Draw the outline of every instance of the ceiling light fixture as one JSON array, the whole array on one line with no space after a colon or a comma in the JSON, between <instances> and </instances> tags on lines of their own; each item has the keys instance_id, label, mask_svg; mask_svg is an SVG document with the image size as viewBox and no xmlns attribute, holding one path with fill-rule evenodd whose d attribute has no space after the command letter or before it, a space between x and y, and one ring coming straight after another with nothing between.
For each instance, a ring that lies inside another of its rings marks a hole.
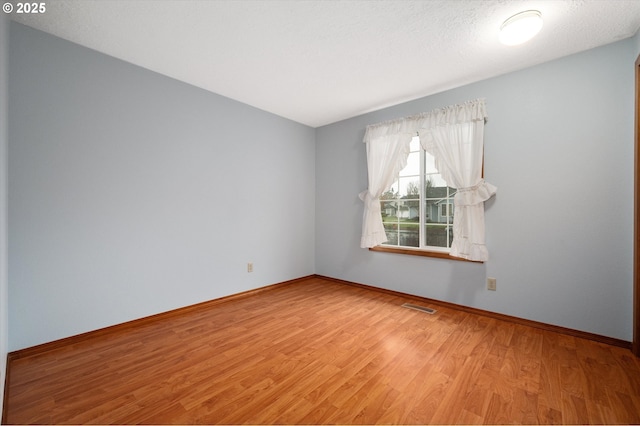
<instances>
[{"instance_id":1,"label":"ceiling light fixture","mask_svg":"<svg viewBox=\"0 0 640 426\"><path fill-rule=\"evenodd\" d=\"M543 24L541 13L536 10L528 10L512 16L503 22L500 29L499 41L503 44L511 46L520 44L529 40L539 32Z\"/></svg>"}]
</instances>

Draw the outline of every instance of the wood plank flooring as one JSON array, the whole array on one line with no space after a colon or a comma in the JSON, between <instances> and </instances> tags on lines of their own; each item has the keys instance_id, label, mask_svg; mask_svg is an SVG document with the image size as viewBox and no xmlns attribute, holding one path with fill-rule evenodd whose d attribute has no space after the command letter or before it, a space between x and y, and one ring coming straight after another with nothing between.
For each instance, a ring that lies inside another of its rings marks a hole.
<instances>
[{"instance_id":1,"label":"wood plank flooring","mask_svg":"<svg viewBox=\"0 0 640 426\"><path fill-rule=\"evenodd\" d=\"M640 423L640 360L626 349L433 305L439 311L432 315L400 306L411 299L314 277L299 282L150 323L11 361L5 422L12 424L443 424L589 424Z\"/></svg>"}]
</instances>

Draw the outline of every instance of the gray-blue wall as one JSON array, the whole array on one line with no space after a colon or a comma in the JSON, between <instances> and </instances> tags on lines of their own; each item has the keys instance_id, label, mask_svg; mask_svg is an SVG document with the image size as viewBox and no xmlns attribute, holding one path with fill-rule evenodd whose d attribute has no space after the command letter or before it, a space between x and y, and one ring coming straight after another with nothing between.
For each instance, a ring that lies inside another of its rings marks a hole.
<instances>
[{"instance_id":1,"label":"gray-blue wall","mask_svg":"<svg viewBox=\"0 0 640 426\"><path fill-rule=\"evenodd\" d=\"M630 341L632 336L633 128L634 94L634 62L638 52L637 37L540 65L319 128L316 134L316 272L324 275L599 334ZM485 178L499 188L496 197L486 203L486 229L490 260L483 264L374 252L359 248L363 205L356 195L367 187L365 148L362 139L367 125L431 110L476 98L486 98L489 118L485 130ZM486 277L497 277L497 292L485 290Z\"/></svg>"},{"instance_id":2,"label":"gray-blue wall","mask_svg":"<svg viewBox=\"0 0 640 426\"><path fill-rule=\"evenodd\" d=\"M315 131L311 128L194 87L12 22L10 26L9 87L9 350L15 350L107 326L314 273ZM247 262L253 262L254 273L247 273Z\"/></svg>"}]
</instances>

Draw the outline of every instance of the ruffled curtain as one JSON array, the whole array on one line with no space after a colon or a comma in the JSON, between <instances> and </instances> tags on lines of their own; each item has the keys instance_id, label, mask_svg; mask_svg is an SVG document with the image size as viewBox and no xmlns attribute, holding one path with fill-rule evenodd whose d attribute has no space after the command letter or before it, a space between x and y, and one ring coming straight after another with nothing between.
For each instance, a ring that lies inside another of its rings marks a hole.
<instances>
[{"instance_id":1,"label":"ruffled curtain","mask_svg":"<svg viewBox=\"0 0 640 426\"><path fill-rule=\"evenodd\" d=\"M368 152L384 141L396 137L406 142L407 152L404 158L405 165L408 154L408 148L411 137L418 133L424 149L435 157L437 169L449 185L458 189L453 201L456 207L453 226L453 239L450 255L476 261L484 261L488 259L488 252L485 245L484 202L496 193L496 187L484 181L482 177L484 123L487 116L484 100L479 99L417 115L368 127L364 139ZM371 247L386 241L386 235L382 241L372 245L365 245L379 239L365 239L365 230L375 229L384 233L380 211L379 196L391 186L397 174L404 166L394 170L392 175L384 179L376 178L379 168L371 167L368 154L369 178L370 189L372 181L387 185L372 194L379 193L377 197L362 198L365 202L365 217L368 211L372 213L367 219L370 223L363 227L362 247ZM373 218L374 202L377 202L377 216Z\"/></svg>"},{"instance_id":2,"label":"ruffled curtain","mask_svg":"<svg viewBox=\"0 0 640 426\"><path fill-rule=\"evenodd\" d=\"M453 224L453 239L450 252L452 256L478 261L488 260L488 252L485 245L484 202L496 193L496 187L484 181L482 177L484 124L486 115L484 101L475 101L460 105L453 106L430 112L430 126L426 126L418 131L423 148L435 158L436 167L448 185L457 189L456 195L454 196L455 212Z\"/></svg>"},{"instance_id":3,"label":"ruffled curtain","mask_svg":"<svg viewBox=\"0 0 640 426\"><path fill-rule=\"evenodd\" d=\"M361 243L362 248L374 247L387 241L386 233L382 222L380 196L392 185L398 174L406 165L410 149L412 134L397 133L390 135L381 134L373 137L367 145L368 184L369 188L358 195L364 203L363 223Z\"/></svg>"}]
</instances>

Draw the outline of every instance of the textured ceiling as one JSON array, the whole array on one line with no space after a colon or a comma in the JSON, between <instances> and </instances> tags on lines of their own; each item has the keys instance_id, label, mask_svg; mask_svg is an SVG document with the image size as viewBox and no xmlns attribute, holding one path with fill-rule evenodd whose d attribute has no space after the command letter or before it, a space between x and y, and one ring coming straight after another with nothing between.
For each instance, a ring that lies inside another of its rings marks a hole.
<instances>
[{"instance_id":1,"label":"textured ceiling","mask_svg":"<svg viewBox=\"0 0 640 426\"><path fill-rule=\"evenodd\" d=\"M640 26L640 0L561 1L473 0L307 0L208 0L47 0L45 14L11 14L13 20L157 72L313 127L317 127L357 115L540 63L633 36ZM527 9L541 10L544 20L543 30L531 41L516 48L498 44L497 33L502 22L511 15Z\"/></svg>"}]
</instances>

